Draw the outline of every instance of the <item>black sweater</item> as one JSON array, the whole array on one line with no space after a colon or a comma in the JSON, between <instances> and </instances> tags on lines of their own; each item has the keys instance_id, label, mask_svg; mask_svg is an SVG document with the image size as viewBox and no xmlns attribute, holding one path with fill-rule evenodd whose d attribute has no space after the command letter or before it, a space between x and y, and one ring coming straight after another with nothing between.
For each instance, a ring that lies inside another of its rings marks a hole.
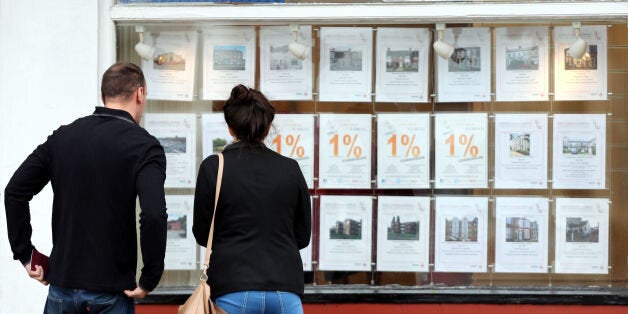
<instances>
[{"instance_id":1,"label":"black sweater","mask_svg":"<svg viewBox=\"0 0 628 314\"><path fill-rule=\"evenodd\" d=\"M28 264L32 248L29 202L50 180L54 194L52 209L52 238L53 246L50 258L49 271L44 275L47 281L60 287L109 292L120 292L126 289L134 289L136 285L135 276L137 265L136 219L135 208L138 194L142 210L140 215L142 256L144 265L139 283L142 288L152 291L159 282L164 266L167 216L165 205L164 188L166 161L163 149L157 140L133 121L132 117L126 111L97 107L93 115L81 118L68 125L59 128L25 160L12 177L5 190L5 204L9 238L14 258Z\"/></svg>"},{"instance_id":2,"label":"black sweater","mask_svg":"<svg viewBox=\"0 0 628 314\"><path fill-rule=\"evenodd\" d=\"M242 143L236 143L227 146L224 151L225 161L223 179L216 216L214 236L208 279L212 292L212 297L217 297L232 292L248 290L275 291L285 291L303 295L304 285L302 263L299 250L307 246L310 240L311 226L310 197L306 183L297 162L276 153L260 144L252 147ZM195 194L193 233L200 246L206 246L211 221L213 214L215 188L218 164L218 157L214 155L203 160L199 172Z\"/></svg>"}]
</instances>

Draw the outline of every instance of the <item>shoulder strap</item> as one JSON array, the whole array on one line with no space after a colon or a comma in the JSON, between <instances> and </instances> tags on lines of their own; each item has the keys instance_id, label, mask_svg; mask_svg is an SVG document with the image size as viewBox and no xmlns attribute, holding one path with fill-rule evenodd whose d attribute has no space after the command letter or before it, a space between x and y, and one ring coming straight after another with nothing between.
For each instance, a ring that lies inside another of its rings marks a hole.
<instances>
[{"instance_id":1,"label":"shoulder strap","mask_svg":"<svg viewBox=\"0 0 628 314\"><path fill-rule=\"evenodd\" d=\"M224 157L222 153L219 153L218 156L219 160L218 171L216 182L215 201L213 214L207 243L206 248L205 256L203 266L202 264L203 270L203 274L206 275L206 270L209 266L210 257L212 250L211 251L213 241L214 225L215 220L218 201L221 188L221 184L223 172L224 164Z\"/></svg>"}]
</instances>

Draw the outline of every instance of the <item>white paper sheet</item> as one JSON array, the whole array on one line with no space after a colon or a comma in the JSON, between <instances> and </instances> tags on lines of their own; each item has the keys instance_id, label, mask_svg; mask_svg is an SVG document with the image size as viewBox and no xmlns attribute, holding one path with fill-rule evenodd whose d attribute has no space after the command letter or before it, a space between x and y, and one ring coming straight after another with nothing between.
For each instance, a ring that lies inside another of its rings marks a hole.
<instances>
[{"instance_id":1,"label":"white paper sheet","mask_svg":"<svg viewBox=\"0 0 628 314\"><path fill-rule=\"evenodd\" d=\"M605 189L606 133L606 114L555 114L553 124L553 188L560 189Z\"/></svg>"},{"instance_id":2,"label":"white paper sheet","mask_svg":"<svg viewBox=\"0 0 628 314\"><path fill-rule=\"evenodd\" d=\"M196 243L192 231L194 195L166 195L166 206L168 210L167 241L166 246L165 265L165 269L170 270L187 270L196 269Z\"/></svg>"},{"instance_id":3,"label":"white paper sheet","mask_svg":"<svg viewBox=\"0 0 628 314\"><path fill-rule=\"evenodd\" d=\"M478 273L487 271L487 241L488 197L457 197L437 196L435 202L435 234L434 271L439 272L471 272Z\"/></svg>"},{"instance_id":4,"label":"white paper sheet","mask_svg":"<svg viewBox=\"0 0 628 314\"><path fill-rule=\"evenodd\" d=\"M307 184L309 188L313 188L314 164L314 116L310 114L276 114L273 125L264 143L270 148L283 155L294 159L298 162Z\"/></svg>"},{"instance_id":5,"label":"white paper sheet","mask_svg":"<svg viewBox=\"0 0 628 314\"><path fill-rule=\"evenodd\" d=\"M495 272L526 273L546 273L548 269L548 227L549 211L547 198L533 197L496 197L496 211L495 258Z\"/></svg>"},{"instance_id":6,"label":"white paper sheet","mask_svg":"<svg viewBox=\"0 0 628 314\"><path fill-rule=\"evenodd\" d=\"M430 117L429 113L419 114L403 113L405 114L377 114L377 121L377 188L391 188L396 189L400 188L417 189L430 187Z\"/></svg>"},{"instance_id":7,"label":"white paper sheet","mask_svg":"<svg viewBox=\"0 0 628 314\"><path fill-rule=\"evenodd\" d=\"M571 27L554 27L554 44L555 50L554 61L554 97L556 101L569 100L607 100L607 25L600 25L598 26L582 26L580 33L580 37L586 41L587 47L587 52L584 57L580 59L576 59L570 56L567 52L571 43L575 41L575 30Z\"/></svg>"},{"instance_id":8,"label":"white paper sheet","mask_svg":"<svg viewBox=\"0 0 628 314\"><path fill-rule=\"evenodd\" d=\"M358 189L362 188L366 189L371 188L371 149L372 119L370 114L320 114L319 127L319 188Z\"/></svg>"},{"instance_id":9,"label":"white paper sheet","mask_svg":"<svg viewBox=\"0 0 628 314\"><path fill-rule=\"evenodd\" d=\"M194 114L164 113L148 113L144 115L145 129L159 140L164 149L167 161L165 188L189 188L194 187L196 180L196 118Z\"/></svg>"},{"instance_id":10,"label":"white paper sheet","mask_svg":"<svg viewBox=\"0 0 628 314\"><path fill-rule=\"evenodd\" d=\"M308 246L300 250L300 254L303 266L303 271L311 271L313 270L312 265L312 237L308 245ZM313 201L312 197L310 197L311 209L311 216L312 220L311 221L313 227L313 220L314 214L313 216L314 210Z\"/></svg>"},{"instance_id":11,"label":"white paper sheet","mask_svg":"<svg viewBox=\"0 0 628 314\"><path fill-rule=\"evenodd\" d=\"M495 29L496 47L495 69L496 73L496 101L547 101L549 92L548 27L501 27Z\"/></svg>"},{"instance_id":12,"label":"white paper sheet","mask_svg":"<svg viewBox=\"0 0 628 314\"><path fill-rule=\"evenodd\" d=\"M487 188L487 113L440 113L435 115L435 132L434 136L435 146L435 188Z\"/></svg>"},{"instance_id":13,"label":"white paper sheet","mask_svg":"<svg viewBox=\"0 0 628 314\"><path fill-rule=\"evenodd\" d=\"M602 198L556 198L556 211L555 262L554 269L556 273L603 274L608 274L608 265L609 206L608 199Z\"/></svg>"},{"instance_id":14,"label":"white paper sheet","mask_svg":"<svg viewBox=\"0 0 628 314\"><path fill-rule=\"evenodd\" d=\"M240 84L250 87L255 87L256 36L254 27L219 27L213 26L204 30L203 67L203 100L227 100L233 87Z\"/></svg>"},{"instance_id":15,"label":"white paper sheet","mask_svg":"<svg viewBox=\"0 0 628 314\"><path fill-rule=\"evenodd\" d=\"M319 101L344 101L371 102L371 90L372 75L371 67L372 61L372 29L363 27L320 27L320 46Z\"/></svg>"},{"instance_id":16,"label":"white paper sheet","mask_svg":"<svg viewBox=\"0 0 628 314\"><path fill-rule=\"evenodd\" d=\"M435 55L434 58L436 66L437 84L437 102L487 102L491 100L491 35L490 28L474 27L472 28L446 28L444 32L443 41L455 47L454 53L449 59L445 60Z\"/></svg>"},{"instance_id":17,"label":"white paper sheet","mask_svg":"<svg viewBox=\"0 0 628 314\"><path fill-rule=\"evenodd\" d=\"M288 49L289 45L292 41L292 32L289 26L264 26L260 27L260 89L269 100L312 100L312 33L310 25L302 25L299 29L297 42L308 47L308 53L305 60L300 60L293 56Z\"/></svg>"},{"instance_id":18,"label":"white paper sheet","mask_svg":"<svg viewBox=\"0 0 628 314\"><path fill-rule=\"evenodd\" d=\"M144 36L144 43L155 47L155 60L142 60L142 66L147 84L147 99L182 101L192 101L194 97L194 82L196 55L196 51L198 36L197 31L190 31L186 32L147 32Z\"/></svg>"},{"instance_id":19,"label":"white paper sheet","mask_svg":"<svg viewBox=\"0 0 628 314\"><path fill-rule=\"evenodd\" d=\"M322 195L320 199L319 254L319 269L326 271L371 271L371 235L372 201L371 196L336 196Z\"/></svg>"},{"instance_id":20,"label":"white paper sheet","mask_svg":"<svg viewBox=\"0 0 628 314\"><path fill-rule=\"evenodd\" d=\"M217 154L223 151L224 147L234 140L228 131L228 127L224 119L224 113L204 113L201 115L202 133L202 155L203 160L213 154Z\"/></svg>"},{"instance_id":21,"label":"white paper sheet","mask_svg":"<svg viewBox=\"0 0 628 314\"><path fill-rule=\"evenodd\" d=\"M430 33L427 28L391 28L379 27L377 31L377 53L376 102L428 102L428 77L429 71Z\"/></svg>"},{"instance_id":22,"label":"white paper sheet","mask_svg":"<svg viewBox=\"0 0 628 314\"><path fill-rule=\"evenodd\" d=\"M526 189L547 189L547 174L548 118L547 114L495 114L495 188Z\"/></svg>"},{"instance_id":23,"label":"white paper sheet","mask_svg":"<svg viewBox=\"0 0 628 314\"><path fill-rule=\"evenodd\" d=\"M377 249L377 271L422 272L429 271L430 219L430 197L400 196L378 196Z\"/></svg>"}]
</instances>

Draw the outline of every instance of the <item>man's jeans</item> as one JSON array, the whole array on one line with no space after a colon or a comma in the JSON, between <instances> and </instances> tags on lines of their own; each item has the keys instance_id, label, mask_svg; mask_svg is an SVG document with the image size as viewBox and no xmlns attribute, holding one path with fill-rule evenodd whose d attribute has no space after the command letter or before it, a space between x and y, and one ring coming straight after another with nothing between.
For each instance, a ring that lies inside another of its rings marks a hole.
<instances>
[{"instance_id":1,"label":"man's jeans","mask_svg":"<svg viewBox=\"0 0 628 314\"><path fill-rule=\"evenodd\" d=\"M110 293L94 292L78 289L66 289L58 286L50 285L49 292L44 310L44 314L86 313L121 314L131 314L135 313L134 308L134 300L121 293L115 294Z\"/></svg>"},{"instance_id":2,"label":"man's jeans","mask_svg":"<svg viewBox=\"0 0 628 314\"><path fill-rule=\"evenodd\" d=\"M217 298L215 303L228 313L232 314L303 314L302 302L299 296L293 293L276 291L243 291L226 294Z\"/></svg>"}]
</instances>

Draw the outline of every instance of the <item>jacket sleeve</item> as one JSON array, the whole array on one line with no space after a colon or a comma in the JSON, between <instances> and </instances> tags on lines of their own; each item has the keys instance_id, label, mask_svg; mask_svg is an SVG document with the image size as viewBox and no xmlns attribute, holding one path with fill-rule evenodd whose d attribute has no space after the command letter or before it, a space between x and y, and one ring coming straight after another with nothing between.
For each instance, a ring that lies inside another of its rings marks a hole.
<instances>
[{"instance_id":1,"label":"jacket sleeve","mask_svg":"<svg viewBox=\"0 0 628 314\"><path fill-rule=\"evenodd\" d=\"M206 247L208 238L211 221L214 211L215 190L216 186L218 163L218 158L215 154L205 159L202 163L200 167L197 179L194 201L194 217L192 230L197 243L202 247Z\"/></svg>"},{"instance_id":2,"label":"jacket sleeve","mask_svg":"<svg viewBox=\"0 0 628 314\"><path fill-rule=\"evenodd\" d=\"M298 201L294 217L295 217L293 225L298 248L301 249L305 248L309 244L311 236L311 201L309 191L303 175L297 162L295 161L296 168L298 192Z\"/></svg>"},{"instance_id":3,"label":"jacket sleeve","mask_svg":"<svg viewBox=\"0 0 628 314\"><path fill-rule=\"evenodd\" d=\"M32 228L30 221L30 210L29 203L33 196L39 193L50 180L50 159L48 145L49 137L48 141L38 146L26 159L16 171L5 188L5 206L8 236L14 259L19 260L24 266L30 262L31 252L34 247L31 242Z\"/></svg>"},{"instance_id":4,"label":"jacket sleeve","mask_svg":"<svg viewBox=\"0 0 628 314\"><path fill-rule=\"evenodd\" d=\"M143 264L139 284L144 290L151 291L156 287L160 280L164 269L164 262L166 246L167 226L167 216L165 200L164 186L166 175L166 160L163 148L158 144L151 146L148 157L138 172L136 183L141 209L140 216L140 241Z\"/></svg>"}]
</instances>

